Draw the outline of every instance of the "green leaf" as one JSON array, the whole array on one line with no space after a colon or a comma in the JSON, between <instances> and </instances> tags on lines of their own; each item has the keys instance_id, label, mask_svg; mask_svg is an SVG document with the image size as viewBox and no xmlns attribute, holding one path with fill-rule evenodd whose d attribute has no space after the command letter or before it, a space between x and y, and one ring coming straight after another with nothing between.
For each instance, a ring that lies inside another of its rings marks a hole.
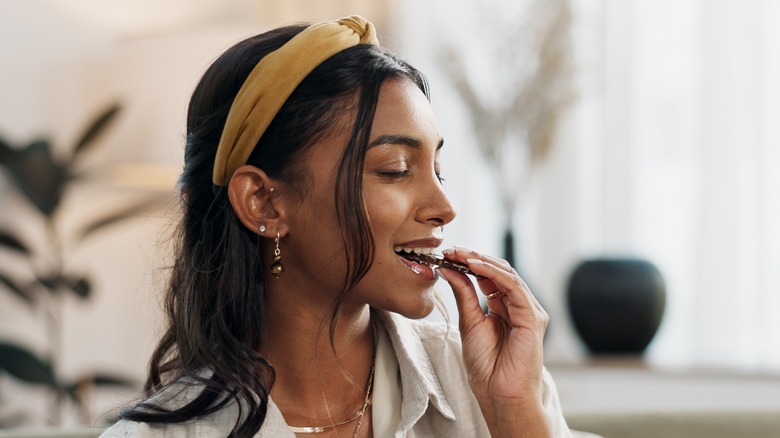
<instances>
[{"instance_id":1,"label":"green leaf","mask_svg":"<svg viewBox=\"0 0 780 438\"><path fill-rule=\"evenodd\" d=\"M58 275L52 275L47 277L41 276L37 276L36 279L38 283L47 289L51 294L57 291L59 287L62 283L62 277Z\"/></svg>"},{"instance_id":2,"label":"green leaf","mask_svg":"<svg viewBox=\"0 0 780 438\"><path fill-rule=\"evenodd\" d=\"M21 151L12 151L7 158L6 164L14 182L19 189L35 207L47 217L50 217L60 202L67 178L67 170L62 164L55 161L48 141L42 139L34 141Z\"/></svg>"},{"instance_id":3,"label":"green leaf","mask_svg":"<svg viewBox=\"0 0 780 438\"><path fill-rule=\"evenodd\" d=\"M85 299L89 297L91 292L91 285L88 279L84 277L76 279L74 278L64 278L64 284L68 286L75 294L81 298Z\"/></svg>"},{"instance_id":4,"label":"green leaf","mask_svg":"<svg viewBox=\"0 0 780 438\"><path fill-rule=\"evenodd\" d=\"M33 298L29 291L24 288L20 287L15 281L1 273L0 274L0 284L4 285L13 293L25 301L28 305L33 306L34 302Z\"/></svg>"},{"instance_id":5,"label":"green leaf","mask_svg":"<svg viewBox=\"0 0 780 438\"><path fill-rule=\"evenodd\" d=\"M7 232L0 230L0 246L4 246L22 253L29 256L30 251L19 239Z\"/></svg>"},{"instance_id":6,"label":"green leaf","mask_svg":"<svg viewBox=\"0 0 780 438\"><path fill-rule=\"evenodd\" d=\"M160 206L162 201L161 197L154 197L126 207L110 213L94 221L83 228L78 235L82 239L95 232L128 219L139 215Z\"/></svg>"},{"instance_id":7,"label":"green leaf","mask_svg":"<svg viewBox=\"0 0 780 438\"><path fill-rule=\"evenodd\" d=\"M16 345L3 342L0 342L0 369L3 369L18 379L31 383L44 384L54 389L59 390L60 386L49 363L38 358L30 352Z\"/></svg>"},{"instance_id":8,"label":"green leaf","mask_svg":"<svg viewBox=\"0 0 780 438\"><path fill-rule=\"evenodd\" d=\"M118 104L113 104L90 125L85 132L84 132L74 148L73 155L74 160L90 146L95 143L94 141L98 136L108 125L114 118L121 108Z\"/></svg>"}]
</instances>

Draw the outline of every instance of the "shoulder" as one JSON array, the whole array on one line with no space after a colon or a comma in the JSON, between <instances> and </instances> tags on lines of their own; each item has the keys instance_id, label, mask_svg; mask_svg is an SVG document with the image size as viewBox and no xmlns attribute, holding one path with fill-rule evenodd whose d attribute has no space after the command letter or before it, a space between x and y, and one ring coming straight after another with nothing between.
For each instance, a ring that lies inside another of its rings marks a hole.
<instances>
[{"instance_id":1,"label":"shoulder","mask_svg":"<svg viewBox=\"0 0 780 438\"><path fill-rule=\"evenodd\" d=\"M212 413L179 423L146 423L127 420L121 420L110 427L102 434L100 438L109 438L132 437L147 438L170 437L174 438L197 437L211 437L228 436L236 425L241 415L241 408L237 402L231 400L218 410ZM203 390L203 385L183 379L148 399L164 409L172 409L180 406L196 397ZM271 437L276 438L285 437L294 438L275 403L269 397L265 419L260 430L254 437L259 438Z\"/></svg>"},{"instance_id":2,"label":"shoulder","mask_svg":"<svg viewBox=\"0 0 780 438\"><path fill-rule=\"evenodd\" d=\"M99 438L114 438L131 437L146 438L169 437L179 437L196 436L193 422L186 423L165 425L158 425L136 422L125 420L120 420L101 434Z\"/></svg>"},{"instance_id":3,"label":"shoulder","mask_svg":"<svg viewBox=\"0 0 780 438\"><path fill-rule=\"evenodd\" d=\"M234 426L238 413L234 402L227 402L224 407L213 413L179 423L145 423L122 419L109 428L102 434L100 438L137 437L147 437L151 438L164 437L225 436ZM183 377L142 402L166 410L173 410L181 408L198 397L206 386L189 377ZM140 408L144 411L154 408Z\"/></svg>"},{"instance_id":4,"label":"shoulder","mask_svg":"<svg viewBox=\"0 0 780 438\"><path fill-rule=\"evenodd\" d=\"M127 420L120 420L103 433L99 438L119 438L123 437L146 438L153 438L164 437L179 438L205 436L227 436L234 427L236 414L234 407L228 405L217 412L180 423L146 423Z\"/></svg>"}]
</instances>

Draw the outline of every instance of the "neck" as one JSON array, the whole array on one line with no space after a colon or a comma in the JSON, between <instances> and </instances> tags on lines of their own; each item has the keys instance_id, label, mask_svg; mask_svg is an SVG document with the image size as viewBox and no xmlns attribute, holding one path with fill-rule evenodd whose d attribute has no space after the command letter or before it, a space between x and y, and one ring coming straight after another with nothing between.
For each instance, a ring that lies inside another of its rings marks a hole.
<instances>
[{"instance_id":1,"label":"neck","mask_svg":"<svg viewBox=\"0 0 780 438\"><path fill-rule=\"evenodd\" d=\"M369 308L365 304L359 308L345 308L339 317L334 328L333 343L330 337L331 314L328 307L314 305L304 299L298 299L279 293L270 295L266 301L268 322L261 353L272 365L276 372L276 379L271 391L271 396L284 415L286 422L293 425L317 425L340 421L353 415L363 404L374 354L374 335ZM273 299L281 296L286 297L281 300ZM300 305L289 303L305 303Z\"/></svg>"}]
</instances>

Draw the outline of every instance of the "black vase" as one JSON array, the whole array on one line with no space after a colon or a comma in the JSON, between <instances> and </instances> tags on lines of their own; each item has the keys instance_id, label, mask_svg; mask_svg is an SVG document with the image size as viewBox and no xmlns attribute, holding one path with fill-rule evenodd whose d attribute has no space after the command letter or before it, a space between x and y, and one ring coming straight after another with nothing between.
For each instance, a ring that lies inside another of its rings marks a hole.
<instances>
[{"instance_id":1,"label":"black vase","mask_svg":"<svg viewBox=\"0 0 780 438\"><path fill-rule=\"evenodd\" d=\"M648 261L636 259L594 259L584 261L575 268L569 280L567 292L567 302L569 311L576 330L591 352L597 354L641 354L652 340L662 320L666 299L665 285L661 274L657 268Z\"/></svg>"},{"instance_id":2,"label":"black vase","mask_svg":"<svg viewBox=\"0 0 780 438\"><path fill-rule=\"evenodd\" d=\"M516 266L515 253L514 237L512 229L509 226L505 231L503 238L503 254L504 258L511 266L520 271L518 266Z\"/></svg>"}]
</instances>

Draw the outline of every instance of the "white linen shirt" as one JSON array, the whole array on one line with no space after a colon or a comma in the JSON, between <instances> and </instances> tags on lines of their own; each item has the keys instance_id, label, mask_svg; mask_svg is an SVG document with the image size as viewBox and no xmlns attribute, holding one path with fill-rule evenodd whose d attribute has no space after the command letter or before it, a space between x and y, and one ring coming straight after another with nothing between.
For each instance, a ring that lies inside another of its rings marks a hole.
<instances>
[{"instance_id":1,"label":"white linen shirt","mask_svg":"<svg viewBox=\"0 0 780 438\"><path fill-rule=\"evenodd\" d=\"M372 418L376 437L418 438L437 437L449 438L458 437L491 437L476 399L470 389L462 360L460 336L456 328L427 321L413 321L395 314L377 311L385 333L380 333L377 351L377 374ZM237 404L231 403L215 413L182 423L172 424L151 424L121 420L104 432L100 438L133 437L216 437L227 436L235 424L238 413ZM549 373L545 369L543 379L543 404L550 417L555 438L572 437L561 411L556 389ZM290 430L277 406L270 400L265 421L255 438L295 438L295 434ZM152 399L168 407L181 405L199 395L201 387L196 384L176 383ZM388 421L397 422L396 426L388 425Z\"/></svg>"}]
</instances>

